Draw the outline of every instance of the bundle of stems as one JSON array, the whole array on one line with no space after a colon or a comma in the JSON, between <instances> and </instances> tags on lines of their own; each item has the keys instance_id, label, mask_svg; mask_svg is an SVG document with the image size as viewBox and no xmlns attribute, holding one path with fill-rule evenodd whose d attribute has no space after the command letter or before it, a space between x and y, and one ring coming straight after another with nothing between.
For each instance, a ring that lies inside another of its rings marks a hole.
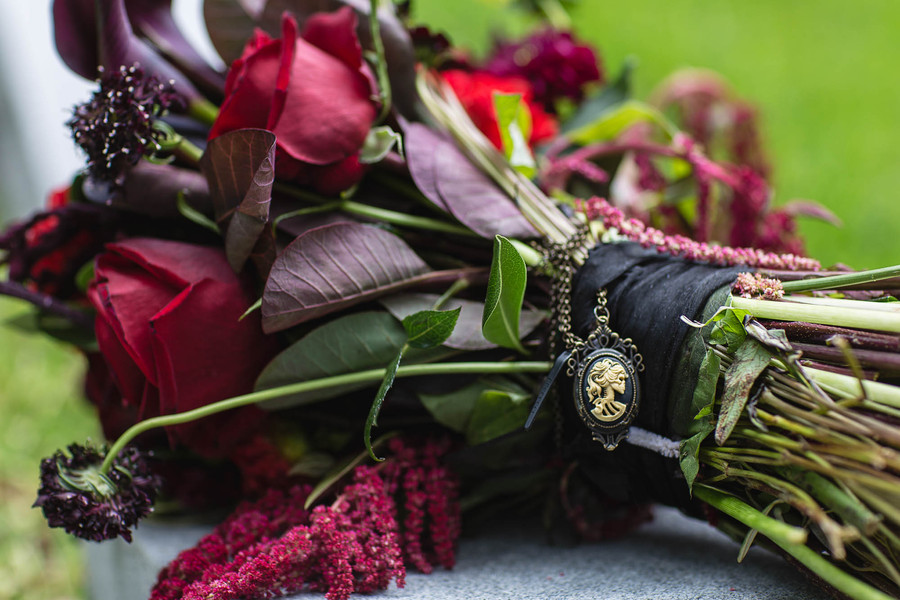
<instances>
[{"instance_id":1,"label":"bundle of stems","mask_svg":"<svg viewBox=\"0 0 900 600\"><path fill-rule=\"evenodd\" d=\"M780 279L786 295L777 301L730 296L708 325L705 356L693 392L694 421L681 443L681 463L693 497L718 510L717 526L743 541L739 561L755 541L773 545L795 563L809 570L831 589L857 599L900 597L900 397L900 305L890 295L899 288L900 266L865 272L765 272L766 276ZM514 170L478 131L450 90L423 72L419 78L419 94L433 121L451 134L466 154L518 203L522 211L547 240L561 244L581 226L589 225L592 233L575 261L581 263L603 229L599 223L586 223L583 216L566 217L530 180Z\"/></svg>"}]
</instances>

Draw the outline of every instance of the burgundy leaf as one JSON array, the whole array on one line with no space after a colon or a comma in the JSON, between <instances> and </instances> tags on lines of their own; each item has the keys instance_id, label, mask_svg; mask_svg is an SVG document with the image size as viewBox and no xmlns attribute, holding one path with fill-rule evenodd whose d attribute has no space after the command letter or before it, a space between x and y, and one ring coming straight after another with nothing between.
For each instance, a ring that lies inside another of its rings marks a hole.
<instances>
[{"instance_id":1,"label":"burgundy leaf","mask_svg":"<svg viewBox=\"0 0 900 600\"><path fill-rule=\"evenodd\" d=\"M415 84L415 56L412 41L406 28L391 10L382 10L377 13L385 52L394 103L400 113L410 118L414 118L417 94ZM333 12L345 6L350 6L359 14L357 35L363 48L367 50L373 49L368 17L370 10L370 0L268 0L258 25L273 35L277 35L280 30L281 16L286 11L293 13L301 26L306 18L317 12Z\"/></svg>"},{"instance_id":2,"label":"burgundy leaf","mask_svg":"<svg viewBox=\"0 0 900 600\"><path fill-rule=\"evenodd\" d=\"M155 164L147 161L141 161L128 171L122 188L113 193L109 203L114 207L127 210L151 217L166 218L177 218L180 214L177 207L178 193L183 192L188 203L191 207L205 214L211 215L213 211L207 183L203 175L196 171L168 165Z\"/></svg>"},{"instance_id":3,"label":"burgundy leaf","mask_svg":"<svg viewBox=\"0 0 900 600\"><path fill-rule=\"evenodd\" d=\"M837 227L843 226L840 218L827 208L821 204L812 200L792 199L784 204L781 210L792 216L799 216L813 218L829 223Z\"/></svg>"},{"instance_id":4,"label":"burgundy leaf","mask_svg":"<svg viewBox=\"0 0 900 600\"><path fill-rule=\"evenodd\" d=\"M55 0L53 6L54 31L57 48L62 59L70 69L79 75L88 79L96 79L99 65L109 70L138 63L148 75L154 75L163 81L174 80L177 92L190 100L199 97L198 92L182 73L161 57L146 43L135 36L123 0L96 0L70 0Z\"/></svg>"},{"instance_id":5,"label":"burgundy leaf","mask_svg":"<svg viewBox=\"0 0 900 600\"><path fill-rule=\"evenodd\" d=\"M502 191L453 144L445 141L434 148L435 174L438 191L451 213L462 223L478 234L491 239L497 234L515 238L530 238L537 237L537 233L512 200Z\"/></svg>"},{"instance_id":6,"label":"burgundy leaf","mask_svg":"<svg viewBox=\"0 0 900 600\"><path fill-rule=\"evenodd\" d=\"M300 323L403 288L428 279L430 269L401 238L381 229L357 223L336 223L308 231L288 245L272 266L264 291L262 305L263 327L266 333L279 331Z\"/></svg>"},{"instance_id":7,"label":"burgundy leaf","mask_svg":"<svg viewBox=\"0 0 900 600\"><path fill-rule=\"evenodd\" d=\"M226 64L230 64L241 56L245 45L251 38L257 24L253 13L245 0L204 0L203 7L203 15L209 35L214 47Z\"/></svg>"},{"instance_id":8,"label":"burgundy leaf","mask_svg":"<svg viewBox=\"0 0 900 600\"><path fill-rule=\"evenodd\" d=\"M208 94L221 97L223 92L225 80L223 75L212 68L183 35L173 19L171 8L172 0L125 0L128 14L131 23L138 33L149 40L165 57L191 78L194 83L203 89Z\"/></svg>"},{"instance_id":9,"label":"burgundy leaf","mask_svg":"<svg viewBox=\"0 0 900 600\"><path fill-rule=\"evenodd\" d=\"M483 237L492 238L497 234L520 238L536 237L537 233L518 208L500 189L467 158L447 136L418 123L406 123L404 127L404 142L410 174L420 191L437 206L449 212L464 225Z\"/></svg>"},{"instance_id":10,"label":"burgundy leaf","mask_svg":"<svg viewBox=\"0 0 900 600\"><path fill-rule=\"evenodd\" d=\"M460 307L461 309L453 332L443 345L452 348L467 351L483 350L497 347L497 345L485 339L482 333L482 317L484 306L483 302L452 298L441 309L448 310ZM439 297L437 294L409 293L388 296L380 300L381 304L396 318L400 320L419 311L432 309ZM534 309L523 309L520 319L520 338L527 336L544 320L545 316L542 312Z\"/></svg>"},{"instance_id":11,"label":"burgundy leaf","mask_svg":"<svg viewBox=\"0 0 900 600\"><path fill-rule=\"evenodd\" d=\"M259 237L266 225L268 218L275 172L274 167L276 139L274 134L266 130L252 129L243 129L224 134L210 141L199 164L209 183L216 221L225 226L225 249L229 263L236 272L240 271L246 261L251 255Z\"/></svg>"},{"instance_id":12,"label":"burgundy leaf","mask_svg":"<svg viewBox=\"0 0 900 600\"><path fill-rule=\"evenodd\" d=\"M417 123L404 124L404 144L408 167L414 182L421 192L433 203L440 208L448 212L449 210L438 190L437 183L437 174L435 170L436 148L440 145L448 142L446 137L424 125Z\"/></svg>"}]
</instances>

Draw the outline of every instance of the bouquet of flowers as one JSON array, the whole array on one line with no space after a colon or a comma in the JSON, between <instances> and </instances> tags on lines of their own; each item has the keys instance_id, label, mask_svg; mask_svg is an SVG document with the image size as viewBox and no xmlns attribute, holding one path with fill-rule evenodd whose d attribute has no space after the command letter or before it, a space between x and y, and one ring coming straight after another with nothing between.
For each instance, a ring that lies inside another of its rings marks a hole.
<instances>
[{"instance_id":1,"label":"bouquet of flowers","mask_svg":"<svg viewBox=\"0 0 900 600\"><path fill-rule=\"evenodd\" d=\"M610 81L595 51L559 28L543 28L523 40L499 42L487 61L475 61L441 35L407 22L408 5L350 0L207 0L203 9L212 41L230 67L225 74L212 69L179 33L166 0L54 0L57 48L72 71L97 81L98 91L67 122L88 164L44 211L0 235L7 275L0 291L34 304L34 328L80 347L88 360L85 394L95 406L109 445L75 444L43 461L37 501L50 525L93 541L124 536L150 511L235 510L161 572L152 599L269 597L313 588L333 599L403 584L406 569L452 568L461 518L514 507L545 510L548 524L590 540L622 534L647 519L647 502L668 502L742 540L742 554L754 543L771 546L830 590L855 598L886 598L900 594L900 314L896 307L900 266L864 272L825 268L804 255L795 217L833 218L809 201L774 208L754 110L713 73L678 72L643 103L630 93L629 68Z\"/></svg>"}]
</instances>

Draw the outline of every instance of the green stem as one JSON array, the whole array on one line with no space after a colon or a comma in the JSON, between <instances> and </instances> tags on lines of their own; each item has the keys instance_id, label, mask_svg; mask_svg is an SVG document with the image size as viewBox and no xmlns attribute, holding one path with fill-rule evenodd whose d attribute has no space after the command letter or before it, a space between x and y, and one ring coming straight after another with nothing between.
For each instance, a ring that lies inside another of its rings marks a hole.
<instances>
[{"instance_id":1,"label":"green stem","mask_svg":"<svg viewBox=\"0 0 900 600\"><path fill-rule=\"evenodd\" d=\"M188 108L188 115L205 125L212 126L218 116L219 111L219 107L205 99L198 99L191 102Z\"/></svg>"},{"instance_id":2,"label":"green stem","mask_svg":"<svg viewBox=\"0 0 900 600\"><path fill-rule=\"evenodd\" d=\"M480 237L465 227L426 217L417 216L381 208L348 200L340 201L339 207L342 211L397 225L402 227L415 228L472 237Z\"/></svg>"},{"instance_id":3,"label":"green stem","mask_svg":"<svg viewBox=\"0 0 900 600\"><path fill-rule=\"evenodd\" d=\"M559 0L537 0L537 4L541 11L553 28L562 31L569 31L573 29L571 18L566 10Z\"/></svg>"},{"instance_id":4,"label":"green stem","mask_svg":"<svg viewBox=\"0 0 900 600\"><path fill-rule=\"evenodd\" d=\"M369 7L369 26L372 38L375 55L375 65L378 82L380 90L382 107L376 123L381 123L390 114L392 99L392 92L387 67L387 62L383 43L380 31L380 25L378 17L379 0L370 0Z\"/></svg>"},{"instance_id":5,"label":"green stem","mask_svg":"<svg viewBox=\"0 0 900 600\"><path fill-rule=\"evenodd\" d=\"M864 389L866 397L870 400L895 408L900 408L900 388L895 386L873 381L856 379L847 375L811 368L805 368L807 374L818 383L833 387L858 397L860 393L860 385Z\"/></svg>"},{"instance_id":6,"label":"green stem","mask_svg":"<svg viewBox=\"0 0 900 600\"><path fill-rule=\"evenodd\" d=\"M301 200L312 202L320 206L320 210L337 210L392 224L398 226L447 233L469 237L479 237L476 233L462 226L431 218L418 216L377 207L349 200L328 198L307 190L303 190L290 185L276 182L275 186L276 190ZM302 209L291 213L287 213L281 218L288 218L306 213L300 212L307 209Z\"/></svg>"},{"instance_id":7,"label":"green stem","mask_svg":"<svg viewBox=\"0 0 900 600\"><path fill-rule=\"evenodd\" d=\"M790 293L826 289L833 289L857 284L877 281L894 277L900 276L900 265L883 268L831 276L817 277L793 281L783 282L782 286L785 292Z\"/></svg>"},{"instance_id":8,"label":"green stem","mask_svg":"<svg viewBox=\"0 0 900 600\"><path fill-rule=\"evenodd\" d=\"M441 310L446 303L454 296L461 291L467 288L470 284L469 280L465 278L460 278L455 281L435 302L431 310Z\"/></svg>"},{"instance_id":9,"label":"green stem","mask_svg":"<svg viewBox=\"0 0 900 600\"><path fill-rule=\"evenodd\" d=\"M817 306L788 302L751 299L732 296L730 302L732 307L749 311L756 317L786 321L803 321L813 323L900 333L900 313L890 313L879 311L848 308L840 308L832 306Z\"/></svg>"},{"instance_id":10,"label":"green stem","mask_svg":"<svg viewBox=\"0 0 900 600\"><path fill-rule=\"evenodd\" d=\"M804 530L790 526L765 515L745 503L714 488L697 483L693 489L696 497L768 538L822 579L840 591L857 600L890 600L890 597L840 569L813 550L805 545L806 534Z\"/></svg>"},{"instance_id":11,"label":"green stem","mask_svg":"<svg viewBox=\"0 0 900 600\"><path fill-rule=\"evenodd\" d=\"M179 425L228 410L259 403L263 401L285 396L354 384L380 382L383 378L387 369L380 368L300 382L238 396L217 402L189 411L147 419L132 426L117 439L110 449L101 467L101 473L107 473L119 452L132 440L140 434L155 428ZM399 367L396 377L406 377L432 375L473 374L547 373L550 369L553 363L538 361L524 361L520 362L466 362L419 364Z\"/></svg>"},{"instance_id":12,"label":"green stem","mask_svg":"<svg viewBox=\"0 0 900 600\"><path fill-rule=\"evenodd\" d=\"M180 158L195 165L199 165L200 160L203 154L203 150L191 142L186 138L182 136L179 136L180 138L176 147L174 148L173 153Z\"/></svg>"},{"instance_id":13,"label":"green stem","mask_svg":"<svg viewBox=\"0 0 900 600\"><path fill-rule=\"evenodd\" d=\"M509 238L510 243L511 243L527 265L531 267L537 267L543 264L544 258L542 254L529 245L516 239Z\"/></svg>"}]
</instances>

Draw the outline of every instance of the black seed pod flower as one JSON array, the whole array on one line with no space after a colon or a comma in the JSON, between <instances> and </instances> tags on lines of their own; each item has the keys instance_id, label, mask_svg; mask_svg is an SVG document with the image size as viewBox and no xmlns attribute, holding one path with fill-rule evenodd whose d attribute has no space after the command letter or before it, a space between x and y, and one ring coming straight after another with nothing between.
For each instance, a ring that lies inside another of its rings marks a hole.
<instances>
[{"instance_id":1,"label":"black seed pod flower","mask_svg":"<svg viewBox=\"0 0 900 600\"><path fill-rule=\"evenodd\" d=\"M121 536L131 542L131 528L143 517L151 512L160 482L150 471L144 458L136 448L127 447L119 454L108 473L104 474L99 471L106 451L89 445L71 444L67 453L59 451L41 462L41 483L34 506L41 508L51 527L63 527L65 531L83 539L101 541Z\"/></svg>"},{"instance_id":2,"label":"black seed pod flower","mask_svg":"<svg viewBox=\"0 0 900 600\"><path fill-rule=\"evenodd\" d=\"M88 156L87 171L90 176L100 180L119 184L124 171L128 166L136 164L143 155L153 153L161 149L160 139L165 135L154 126L155 120L171 109L184 109L185 100L174 91L172 82L163 83L154 75L147 76L141 68L135 65L107 72L101 67L98 81L100 88L89 101L74 108L73 116L67 123L72 132L74 140Z\"/></svg>"}]
</instances>

